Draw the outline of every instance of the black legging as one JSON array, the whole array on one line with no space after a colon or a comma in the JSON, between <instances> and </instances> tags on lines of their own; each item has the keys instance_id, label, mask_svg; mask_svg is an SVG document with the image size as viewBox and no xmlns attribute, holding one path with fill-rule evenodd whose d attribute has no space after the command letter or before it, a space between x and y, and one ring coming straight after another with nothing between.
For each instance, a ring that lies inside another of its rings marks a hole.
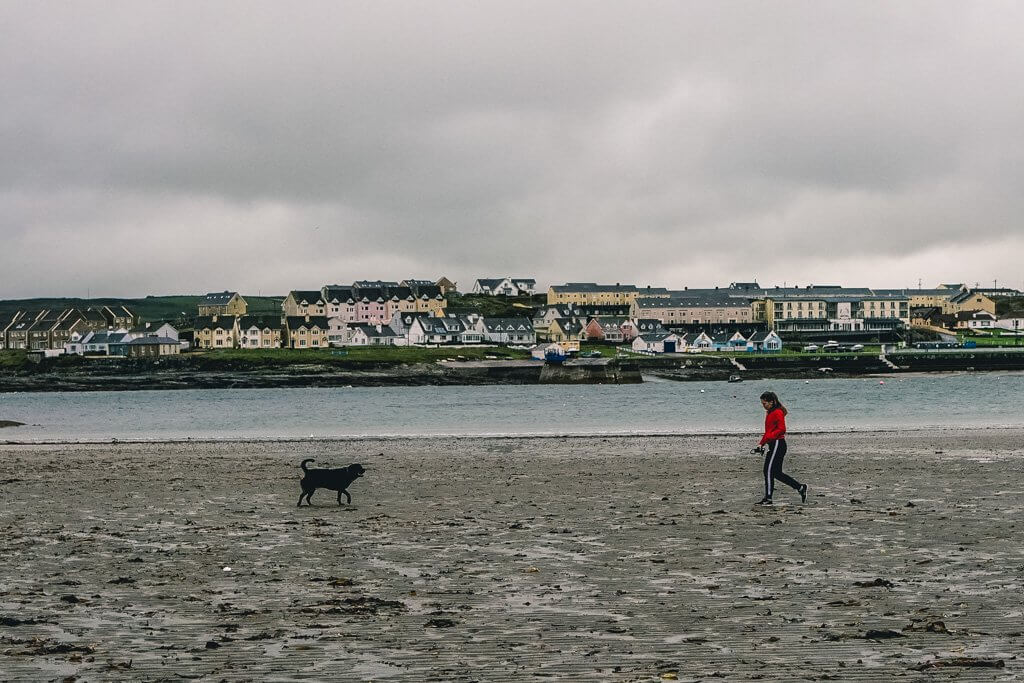
<instances>
[{"instance_id":1,"label":"black legging","mask_svg":"<svg viewBox=\"0 0 1024 683\"><path fill-rule=\"evenodd\" d=\"M785 439L767 441L766 446L764 467L765 497L771 499L774 491L774 480L780 481L797 490L801 487L800 483L782 471L783 462L787 449Z\"/></svg>"}]
</instances>

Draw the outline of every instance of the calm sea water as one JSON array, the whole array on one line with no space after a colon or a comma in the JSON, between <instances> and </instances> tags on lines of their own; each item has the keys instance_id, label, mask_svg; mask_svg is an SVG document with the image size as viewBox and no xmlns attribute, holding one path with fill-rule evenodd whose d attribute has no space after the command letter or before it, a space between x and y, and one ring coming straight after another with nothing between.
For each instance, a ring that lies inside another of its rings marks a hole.
<instances>
[{"instance_id":1,"label":"calm sea water","mask_svg":"<svg viewBox=\"0 0 1024 683\"><path fill-rule=\"evenodd\" d=\"M0 418L28 423L0 431L0 441L109 440L331 438L426 435L530 435L747 433L760 431L764 416L757 397L765 390L775 390L790 410L789 431L903 429L967 426L1023 426L1024 374L989 374L895 377L880 383L879 378L749 381L741 383L652 381L640 385L431 387L392 388L270 389L0 394Z\"/></svg>"},{"instance_id":2,"label":"calm sea water","mask_svg":"<svg viewBox=\"0 0 1024 683\"><path fill-rule=\"evenodd\" d=\"M761 430L764 417L758 397L765 389L777 392L791 413L788 423L791 431L902 429L967 426L1023 427L1024 374L968 374L877 379L769 380L730 384L723 382L655 382L618 386L517 386L297 389L246 389L61 393L0 393L0 420L14 420L28 425L0 430L0 440L29 441L74 440L294 438L423 435L496 435L749 433Z\"/></svg>"}]
</instances>

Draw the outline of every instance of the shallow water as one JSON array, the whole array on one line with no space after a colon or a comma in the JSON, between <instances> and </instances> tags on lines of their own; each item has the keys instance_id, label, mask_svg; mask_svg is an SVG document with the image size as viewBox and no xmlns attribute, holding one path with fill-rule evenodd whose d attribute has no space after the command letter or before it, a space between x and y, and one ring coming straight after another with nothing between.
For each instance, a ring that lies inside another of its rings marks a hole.
<instances>
[{"instance_id":1,"label":"shallow water","mask_svg":"<svg viewBox=\"0 0 1024 683\"><path fill-rule=\"evenodd\" d=\"M638 385L593 385L467 386L384 388L293 388L65 393L0 393L0 419L22 421L28 426L3 429L0 439L14 441L332 438L457 435L544 435L752 433L761 429L763 417L757 398L765 390L776 391L790 410L789 431L861 431L969 427L1009 427L1022 425L1020 405L1024 389L1024 374L972 374L901 377L806 380L759 380L733 384L722 382L650 382Z\"/></svg>"}]
</instances>

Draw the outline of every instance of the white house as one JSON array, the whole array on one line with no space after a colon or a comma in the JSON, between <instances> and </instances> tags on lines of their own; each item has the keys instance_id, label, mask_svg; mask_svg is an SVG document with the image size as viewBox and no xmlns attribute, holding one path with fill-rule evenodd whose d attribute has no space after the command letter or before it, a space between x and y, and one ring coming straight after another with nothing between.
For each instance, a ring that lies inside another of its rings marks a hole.
<instances>
[{"instance_id":1,"label":"white house","mask_svg":"<svg viewBox=\"0 0 1024 683\"><path fill-rule=\"evenodd\" d=\"M984 310L962 312L957 315L957 326L962 328L965 324L968 329L975 330L988 330L995 327L997 320L996 316Z\"/></svg>"},{"instance_id":2,"label":"white house","mask_svg":"<svg viewBox=\"0 0 1024 683\"><path fill-rule=\"evenodd\" d=\"M681 337L680 348L690 352L698 352L710 350L714 347L714 343L711 337L704 332L698 333L689 333Z\"/></svg>"},{"instance_id":3,"label":"white house","mask_svg":"<svg viewBox=\"0 0 1024 683\"><path fill-rule=\"evenodd\" d=\"M76 333L72 335L71 341L64 346L65 353L80 355L110 355L110 344L121 344L130 340L128 331L122 330L115 332L108 331L100 332L88 332L80 336Z\"/></svg>"},{"instance_id":4,"label":"white house","mask_svg":"<svg viewBox=\"0 0 1024 683\"><path fill-rule=\"evenodd\" d=\"M483 341L499 344L532 345L536 344L536 337L531 319L524 318L479 318L476 323L476 329L481 334Z\"/></svg>"},{"instance_id":5,"label":"white house","mask_svg":"<svg viewBox=\"0 0 1024 683\"><path fill-rule=\"evenodd\" d=\"M404 343L404 338L399 335L388 325L374 325L358 324L352 326L352 331L347 345L356 346L386 346L405 345L397 343L400 339Z\"/></svg>"},{"instance_id":6,"label":"white house","mask_svg":"<svg viewBox=\"0 0 1024 683\"><path fill-rule=\"evenodd\" d=\"M137 327L130 331L133 339L145 336L167 338L175 340L179 340L179 331L174 325L166 321L160 321L156 322L146 322L141 327Z\"/></svg>"},{"instance_id":7,"label":"white house","mask_svg":"<svg viewBox=\"0 0 1024 683\"><path fill-rule=\"evenodd\" d=\"M640 352L667 353L672 353L683 350L680 347L681 340L679 336L670 332L659 333L655 332L642 334L634 338L632 345L632 350Z\"/></svg>"},{"instance_id":8,"label":"white house","mask_svg":"<svg viewBox=\"0 0 1024 683\"><path fill-rule=\"evenodd\" d=\"M500 295L505 296L525 296L534 294L537 282L533 279L523 278L503 277L505 278L483 278L475 280L472 291L473 294L484 294L494 296Z\"/></svg>"},{"instance_id":9,"label":"white house","mask_svg":"<svg viewBox=\"0 0 1024 683\"><path fill-rule=\"evenodd\" d=\"M1000 329L1018 333L1024 333L1024 318L1003 318L996 321L993 327Z\"/></svg>"},{"instance_id":10,"label":"white house","mask_svg":"<svg viewBox=\"0 0 1024 683\"><path fill-rule=\"evenodd\" d=\"M417 317L412 322L407 333L408 343L412 345L437 344L449 344L461 342L461 338L464 331L464 326L458 318L433 317Z\"/></svg>"},{"instance_id":11,"label":"white house","mask_svg":"<svg viewBox=\"0 0 1024 683\"><path fill-rule=\"evenodd\" d=\"M777 352L781 351L783 344L782 340L776 332L773 330L766 332L758 332L752 335L747 341L747 350L754 352Z\"/></svg>"}]
</instances>

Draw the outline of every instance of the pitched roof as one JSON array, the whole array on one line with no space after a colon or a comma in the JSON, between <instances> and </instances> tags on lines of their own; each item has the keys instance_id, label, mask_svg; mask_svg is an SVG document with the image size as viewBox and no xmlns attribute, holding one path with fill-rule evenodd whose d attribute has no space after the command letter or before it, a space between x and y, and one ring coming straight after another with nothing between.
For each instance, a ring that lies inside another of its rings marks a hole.
<instances>
[{"instance_id":1,"label":"pitched roof","mask_svg":"<svg viewBox=\"0 0 1024 683\"><path fill-rule=\"evenodd\" d=\"M662 341L671 336L678 336L666 331L667 332L662 332L646 333L638 336L646 342L655 342Z\"/></svg>"},{"instance_id":2,"label":"pitched roof","mask_svg":"<svg viewBox=\"0 0 1024 683\"><path fill-rule=\"evenodd\" d=\"M448 318L432 316L426 316L417 318L418 325L428 334L438 334L443 335L461 333L465 328L462 321L458 318Z\"/></svg>"},{"instance_id":3,"label":"pitched roof","mask_svg":"<svg viewBox=\"0 0 1024 683\"><path fill-rule=\"evenodd\" d=\"M331 285L323 287L323 298L327 301L346 301L355 299L355 295L351 286Z\"/></svg>"},{"instance_id":4,"label":"pitched roof","mask_svg":"<svg viewBox=\"0 0 1024 683\"><path fill-rule=\"evenodd\" d=\"M168 344L173 345L179 345L180 341L166 337L151 337L140 337L127 342L127 344L139 346L144 345L164 345Z\"/></svg>"},{"instance_id":5,"label":"pitched roof","mask_svg":"<svg viewBox=\"0 0 1024 683\"><path fill-rule=\"evenodd\" d=\"M363 332L368 338L381 338L398 337L403 336L396 332L388 325L381 325L379 331L375 325L361 324L350 326L353 331L357 330Z\"/></svg>"},{"instance_id":6,"label":"pitched roof","mask_svg":"<svg viewBox=\"0 0 1024 683\"><path fill-rule=\"evenodd\" d=\"M193 328L197 330L202 329L233 329L237 317L230 315L223 315L221 316L198 316L195 320ZM212 319L216 317L216 322Z\"/></svg>"},{"instance_id":7,"label":"pitched roof","mask_svg":"<svg viewBox=\"0 0 1024 683\"><path fill-rule=\"evenodd\" d=\"M320 329L328 329L329 324L326 316L287 316L286 321L286 325L289 330L296 330L302 327L309 329L316 327Z\"/></svg>"},{"instance_id":8,"label":"pitched roof","mask_svg":"<svg viewBox=\"0 0 1024 683\"><path fill-rule=\"evenodd\" d=\"M233 297L238 296L238 292L228 291L226 290L222 292L215 292L207 293L197 304L203 306L208 305L226 305Z\"/></svg>"},{"instance_id":9,"label":"pitched roof","mask_svg":"<svg viewBox=\"0 0 1024 683\"><path fill-rule=\"evenodd\" d=\"M312 290L292 290L289 294L297 304L301 304L303 301L310 305L325 301L320 291Z\"/></svg>"},{"instance_id":10,"label":"pitched roof","mask_svg":"<svg viewBox=\"0 0 1024 683\"><path fill-rule=\"evenodd\" d=\"M636 302L637 308L646 309L673 308L749 308L750 304L748 300L728 295L727 290L711 290L710 292L695 291L691 294L684 295L674 294L668 297L637 297Z\"/></svg>"},{"instance_id":11,"label":"pitched roof","mask_svg":"<svg viewBox=\"0 0 1024 683\"><path fill-rule=\"evenodd\" d=\"M239 317L238 322L240 330L246 330L254 328L263 329L279 330L283 328L281 321L279 316L244 315Z\"/></svg>"},{"instance_id":12,"label":"pitched roof","mask_svg":"<svg viewBox=\"0 0 1024 683\"><path fill-rule=\"evenodd\" d=\"M534 331L533 325L530 319L523 317L501 318L485 318L481 319L483 326L490 332Z\"/></svg>"},{"instance_id":13,"label":"pitched roof","mask_svg":"<svg viewBox=\"0 0 1024 683\"><path fill-rule=\"evenodd\" d=\"M377 288L398 287L400 283L392 281L384 281L378 280L374 281L368 280L362 280L353 282L353 288Z\"/></svg>"}]
</instances>

